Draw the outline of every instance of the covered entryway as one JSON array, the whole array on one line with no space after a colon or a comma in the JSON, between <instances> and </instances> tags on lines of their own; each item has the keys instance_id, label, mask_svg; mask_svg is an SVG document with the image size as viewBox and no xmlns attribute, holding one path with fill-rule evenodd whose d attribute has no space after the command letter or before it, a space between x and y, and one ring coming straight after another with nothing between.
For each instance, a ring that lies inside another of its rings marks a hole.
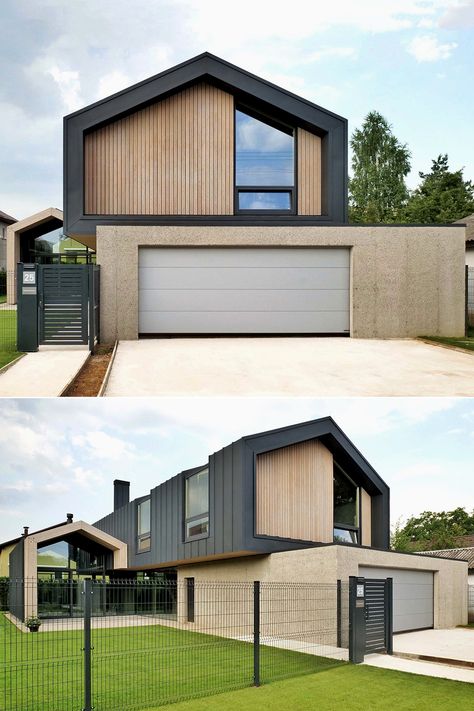
<instances>
[{"instance_id":1,"label":"covered entryway","mask_svg":"<svg viewBox=\"0 0 474 711\"><path fill-rule=\"evenodd\" d=\"M152 334L287 334L294 333L349 334L350 291L350 250L345 248L201 248L197 247L169 248L144 247L139 249L139 333L143 335Z\"/></svg>"},{"instance_id":2,"label":"covered entryway","mask_svg":"<svg viewBox=\"0 0 474 711\"><path fill-rule=\"evenodd\" d=\"M385 568L376 568L359 566L359 575L370 579L393 578L393 629L394 633L432 628L434 624L434 595L433 572L428 571Z\"/></svg>"}]
</instances>

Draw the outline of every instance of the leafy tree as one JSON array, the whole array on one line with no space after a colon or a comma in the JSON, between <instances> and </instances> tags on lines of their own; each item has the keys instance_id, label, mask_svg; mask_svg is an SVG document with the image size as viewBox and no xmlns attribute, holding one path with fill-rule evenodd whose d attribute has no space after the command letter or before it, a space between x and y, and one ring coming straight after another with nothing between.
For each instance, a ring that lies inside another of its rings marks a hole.
<instances>
[{"instance_id":1,"label":"leafy tree","mask_svg":"<svg viewBox=\"0 0 474 711\"><path fill-rule=\"evenodd\" d=\"M399 220L408 198L408 190L405 183L405 178L410 169L410 152L405 144L401 144L393 134L390 124L379 112L372 111L366 117L361 128L354 131L351 140L353 177L349 180L350 204L349 216L352 222L395 222Z\"/></svg>"},{"instance_id":2,"label":"leafy tree","mask_svg":"<svg viewBox=\"0 0 474 711\"><path fill-rule=\"evenodd\" d=\"M424 512L417 517L412 517L403 525L399 519L391 536L391 548L400 551L412 551L435 550L460 547L459 537L474 534L474 510L470 513L463 508L459 507L451 511L445 512Z\"/></svg>"},{"instance_id":3,"label":"leafy tree","mask_svg":"<svg viewBox=\"0 0 474 711\"><path fill-rule=\"evenodd\" d=\"M467 216L474 212L474 187L471 181L464 180L463 169L453 172L449 170L448 155L444 154L432 161L431 171L427 173L419 172L421 183L410 195L405 211L404 221L418 223L449 223Z\"/></svg>"}]
</instances>

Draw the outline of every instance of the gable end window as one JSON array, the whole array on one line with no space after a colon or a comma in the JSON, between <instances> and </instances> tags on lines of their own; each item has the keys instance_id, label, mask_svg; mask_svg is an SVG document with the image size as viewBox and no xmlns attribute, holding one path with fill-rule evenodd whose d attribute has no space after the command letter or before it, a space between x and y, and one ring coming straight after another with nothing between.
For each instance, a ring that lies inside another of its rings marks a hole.
<instances>
[{"instance_id":1,"label":"gable end window","mask_svg":"<svg viewBox=\"0 0 474 711\"><path fill-rule=\"evenodd\" d=\"M208 537L209 533L209 476L208 467L184 479L185 481L185 489L184 494L185 502L185 510L184 533L185 541Z\"/></svg>"},{"instance_id":2,"label":"gable end window","mask_svg":"<svg viewBox=\"0 0 474 711\"><path fill-rule=\"evenodd\" d=\"M151 504L150 497L137 505L137 552L145 552L150 550L151 546Z\"/></svg>"},{"instance_id":3,"label":"gable end window","mask_svg":"<svg viewBox=\"0 0 474 711\"><path fill-rule=\"evenodd\" d=\"M333 478L334 494L334 525L333 538L334 542L338 542L358 544L360 542L359 529L359 488L341 468L334 462Z\"/></svg>"},{"instance_id":4,"label":"gable end window","mask_svg":"<svg viewBox=\"0 0 474 711\"><path fill-rule=\"evenodd\" d=\"M236 109L235 116L235 212L240 213L253 213L295 214L295 165L294 130L270 119L254 115L247 110Z\"/></svg>"}]
</instances>

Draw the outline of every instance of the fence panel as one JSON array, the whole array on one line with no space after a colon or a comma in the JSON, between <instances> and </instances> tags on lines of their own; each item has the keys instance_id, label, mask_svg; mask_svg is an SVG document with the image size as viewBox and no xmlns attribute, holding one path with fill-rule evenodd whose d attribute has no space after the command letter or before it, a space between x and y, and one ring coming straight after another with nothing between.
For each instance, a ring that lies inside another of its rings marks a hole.
<instances>
[{"instance_id":1,"label":"fence panel","mask_svg":"<svg viewBox=\"0 0 474 711\"><path fill-rule=\"evenodd\" d=\"M17 351L17 309L16 304L7 304L7 292L14 295L15 283L15 276L13 272L0 271L0 368L2 364L2 353L12 353Z\"/></svg>"},{"instance_id":2,"label":"fence panel","mask_svg":"<svg viewBox=\"0 0 474 711\"><path fill-rule=\"evenodd\" d=\"M467 283L466 287L467 295L467 325L472 328L474 328L474 267L466 267L467 277Z\"/></svg>"},{"instance_id":3,"label":"fence panel","mask_svg":"<svg viewBox=\"0 0 474 711\"><path fill-rule=\"evenodd\" d=\"M342 640L348 640L347 584L337 585L237 582L200 582L190 578L178 581L148 579L124 581L65 579L58 580L10 581L8 596L3 589L0 598L8 609L0 615L0 708L6 711L89 711L112 711L160 706L189 698L203 696L330 668L349 657ZM29 614L39 615L41 623L38 633L29 632L25 622Z\"/></svg>"}]
</instances>

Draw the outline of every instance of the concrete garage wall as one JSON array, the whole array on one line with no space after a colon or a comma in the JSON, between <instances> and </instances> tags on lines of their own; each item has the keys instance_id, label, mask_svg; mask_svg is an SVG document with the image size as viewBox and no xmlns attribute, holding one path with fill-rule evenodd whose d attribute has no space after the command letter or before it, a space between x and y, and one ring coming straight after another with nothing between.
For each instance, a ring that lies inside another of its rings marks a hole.
<instances>
[{"instance_id":1,"label":"concrete garage wall","mask_svg":"<svg viewBox=\"0 0 474 711\"><path fill-rule=\"evenodd\" d=\"M405 569L410 570L425 570L434 572L434 628L448 628L467 623L467 563L458 561L365 548L337 545L302 550L274 553L270 555L195 565L183 566L178 569L178 580L188 577L194 577L196 581L236 581L249 582L256 580L272 582L335 583L338 578L346 582L350 576L359 576L359 566L367 566Z\"/></svg>"},{"instance_id":2,"label":"concrete garage wall","mask_svg":"<svg viewBox=\"0 0 474 711\"><path fill-rule=\"evenodd\" d=\"M351 336L362 338L394 338L426 335L461 336L464 332L465 304L464 278L465 262L465 231L463 227L407 226L347 226L329 227L299 226L282 227L160 226L98 226L97 231L97 261L101 266L101 337L103 341L132 340L138 338L138 250L140 246L215 246L350 247L352 259L351 272Z\"/></svg>"}]
</instances>

